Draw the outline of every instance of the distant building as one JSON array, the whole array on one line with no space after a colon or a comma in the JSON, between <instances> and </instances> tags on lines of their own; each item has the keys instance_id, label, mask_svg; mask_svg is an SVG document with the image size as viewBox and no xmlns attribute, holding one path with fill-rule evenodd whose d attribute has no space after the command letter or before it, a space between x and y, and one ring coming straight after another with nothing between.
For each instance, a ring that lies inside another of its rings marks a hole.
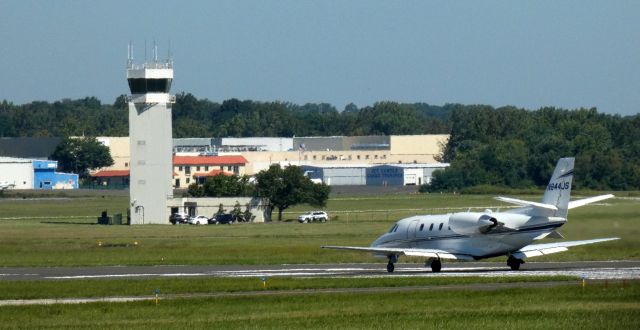
<instances>
[{"instance_id":1,"label":"distant building","mask_svg":"<svg viewBox=\"0 0 640 330\"><path fill-rule=\"evenodd\" d=\"M302 165L301 167L307 177L313 180L319 180L328 185L364 185L387 186L420 185L425 184L430 182L434 171L448 167L450 164L443 163L421 164L387 164L381 165L359 164L332 164L310 165Z\"/></svg>"},{"instance_id":2,"label":"distant building","mask_svg":"<svg viewBox=\"0 0 640 330\"><path fill-rule=\"evenodd\" d=\"M94 182L100 186L114 188L128 188L130 179L130 170L102 170L95 173L91 174Z\"/></svg>"},{"instance_id":3,"label":"distant building","mask_svg":"<svg viewBox=\"0 0 640 330\"><path fill-rule=\"evenodd\" d=\"M246 173L245 169L247 161L243 156L235 155L230 155L226 156L173 156L174 178L174 188L186 188L192 183L197 182L199 178L215 175L221 173L226 173L238 175L243 175Z\"/></svg>"},{"instance_id":4,"label":"distant building","mask_svg":"<svg viewBox=\"0 0 640 330\"><path fill-rule=\"evenodd\" d=\"M224 138L185 138L173 139L173 153L177 156L242 156L246 160L239 174L254 175L274 164L285 166L291 165L326 166L332 165L336 168L349 164L356 165L426 164L438 163L436 159L442 152L442 148L448 140L449 135L394 135L390 136L344 136L322 137L296 137L292 138L280 137ZM110 148L115 164L99 170L129 170L129 142L127 137L98 137L97 139ZM174 168L177 175L173 182L174 188L178 182L182 188L193 182L194 176L190 176L187 184L187 176ZM202 174L202 168L195 171ZM224 172L234 172L223 168ZM348 170L338 170L344 172Z\"/></svg>"},{"instance_id":5,"label":"distant building","mask_svg":"<svg viewBox=\"0 0 640 330\"><path fill-rule=\"evenodd\" d=\"M0 157L0 181L6 181L13 185L12 189L33 189L40 190L63 189L78 189L78 174L56 172L58 164L57 161L27 159L23 158Z\"/></svg>"}]
</instances>

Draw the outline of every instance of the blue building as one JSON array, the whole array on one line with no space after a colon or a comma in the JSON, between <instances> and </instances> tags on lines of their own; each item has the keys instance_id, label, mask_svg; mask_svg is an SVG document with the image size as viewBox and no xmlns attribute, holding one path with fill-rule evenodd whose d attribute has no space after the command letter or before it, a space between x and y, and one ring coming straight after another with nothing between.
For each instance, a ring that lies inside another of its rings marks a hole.
<instances>
[{"instance_id":1,"label":"blue building","mask_svg":"<svg viewBox=\"0 0 640 330\"><path fill-rule=\"evenodd\" d=\"M41 189L45 190L56 189L78 189L78 174L62 173L56 172L57 166L58 166L57 161L43 160L33 160L34 180L34 189Z\"/></svg>"}]
</instances>

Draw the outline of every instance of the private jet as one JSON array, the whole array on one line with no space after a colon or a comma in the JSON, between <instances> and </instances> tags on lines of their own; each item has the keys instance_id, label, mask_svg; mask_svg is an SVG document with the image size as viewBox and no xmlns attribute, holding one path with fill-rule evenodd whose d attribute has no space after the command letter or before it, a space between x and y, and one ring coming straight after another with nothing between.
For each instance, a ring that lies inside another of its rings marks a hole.
<instances>
[{"instance_id":1,"label":"private jet","mask_svg":"<svg viewBox=\"0 0 640 330\"><path fill-rule=\"evenodd\" d=\"M15 187L15 184L11 183L8 182L10 181L0 181L0 191Z\"/></svg>"},{"instance_id":2,"label":"private jet","mask_svg":"<svg viewBox=\"0 0 640 330\"><path fill-rule=\"evenodd\" d=\"M570 201L570 196L574 171L574 158L562 158L558 162L541 201L536 202L504 197L496 197L497 200L517 205L517 208L494 212L488 209L483 212L465 212L437 215L417 215L397 221L390 230L374 241L370 247L336 246L322 246L322 248L368 252L373 253L376 257L388 258L387 271L391 273L400 256L427 257L426 265L435 273L441 270L443 259L470 261L507 255L507 265L513 270L518 270L527 258L567 251L569 247L615 240L618 237L538 244L530 243L545 238L565 238L556 230L567 222L568 210L614 197L610 194Z\"/></svg>"}]
</instances>

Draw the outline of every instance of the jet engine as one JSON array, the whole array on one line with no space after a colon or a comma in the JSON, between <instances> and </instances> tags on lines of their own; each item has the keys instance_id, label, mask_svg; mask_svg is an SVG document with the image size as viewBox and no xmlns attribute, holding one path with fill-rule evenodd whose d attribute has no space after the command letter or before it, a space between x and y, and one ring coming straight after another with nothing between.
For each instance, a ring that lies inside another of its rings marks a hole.
<instances>
[{"instance_id":1,"label":"jet engine","mask_svg":"<svg viewBox=\"0 0 640 330\"><path fill-rule=\"evenodd\" d=\"M450 216L449 221L449 225L452 230L459 234L466 235L485 234L497 227L503 225L503 224L490 214L474 212L465 212L461 213L455 213Z\"/></svg>"}]
</instances>

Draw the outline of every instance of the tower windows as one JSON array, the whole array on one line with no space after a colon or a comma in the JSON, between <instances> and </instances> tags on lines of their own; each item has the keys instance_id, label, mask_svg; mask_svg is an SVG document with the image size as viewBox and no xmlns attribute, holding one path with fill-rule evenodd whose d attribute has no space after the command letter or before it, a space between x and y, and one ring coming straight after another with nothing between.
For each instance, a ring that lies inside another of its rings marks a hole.
<instances>
[{"instance_id":1,"label":"tower windows","mask_svg":"<svg viewBox=\"0 0 640 330\"><path fill-rule=\"evenodd\" d=\"M168 93L171 87L172 79L167 78L161 79L130 78L129 77L128 81L131 94L159 93Z\"/></svg>"}]
</instances>

